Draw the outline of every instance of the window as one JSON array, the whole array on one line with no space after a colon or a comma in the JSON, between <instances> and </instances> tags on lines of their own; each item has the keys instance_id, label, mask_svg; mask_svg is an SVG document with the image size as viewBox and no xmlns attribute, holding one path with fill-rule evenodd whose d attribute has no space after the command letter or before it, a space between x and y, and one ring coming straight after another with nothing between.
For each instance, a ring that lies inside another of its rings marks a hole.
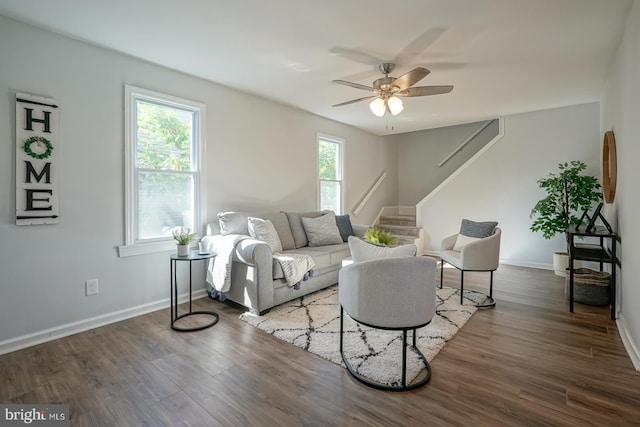
<instances>
[{"instance_id":1,"label":"window","mask_svg":"<svg viewBox=\"0 0 640 427\"><path fill-rule=\"evenodd\" d=\"M126 256L171 249L175 247L171 231L177 227L184 227L198 233L200 225L200 182L202 178L200 163L203 134L203 124L201 119L205 114L205 105L127 85L125 89L126 159L126 245L120 248L120 256Z\"/></svg>"},{"instance_id":2,"label":"window","mask_svg":"<svg viewBox=\"0 0 640 427\"><path fill-rule=\"evenodd\" d=\"M318 203L321 210L327 209L332 210L337 214L341 214L343 210L343 152L344 140L337 138L320 135L318 135L318 159L319 181L319 199Z\"/></svg>"}]
</instances>

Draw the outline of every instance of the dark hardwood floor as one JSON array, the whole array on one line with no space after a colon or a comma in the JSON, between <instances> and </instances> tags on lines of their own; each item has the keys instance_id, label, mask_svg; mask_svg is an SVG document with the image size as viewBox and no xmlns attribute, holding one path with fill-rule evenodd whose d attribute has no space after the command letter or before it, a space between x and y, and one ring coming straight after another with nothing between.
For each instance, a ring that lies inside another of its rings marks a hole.
<instances>
[{"instance_id":1,"label":"dark hardwood floor","mask_svg":"<svg viewBox=\"0 0 640 427\"><path fill-rule=\"evenodd\" d=\"M220 322L208 330L181 334L169 329L169 308L153 313L19 351L0 356L0 403L65 403L70 405L72 426L291 426L528 425L640 425L640 374L633 367L607 309L576 304L576 314L569 313L561 279L549 271L503 266L495 273L495 309L479 310L432 362L433 376L428 385L416 391L399 393L376 391L355 381L345 369L273 337L238 320L239 308L207 299L197 300L198 309L212 309L220 313ZM488 274L466 274L465 283L482 291L488 282ZM445 284L456 288L459 276L458 270L445 269Z\"/></svg>"}]
</instances>

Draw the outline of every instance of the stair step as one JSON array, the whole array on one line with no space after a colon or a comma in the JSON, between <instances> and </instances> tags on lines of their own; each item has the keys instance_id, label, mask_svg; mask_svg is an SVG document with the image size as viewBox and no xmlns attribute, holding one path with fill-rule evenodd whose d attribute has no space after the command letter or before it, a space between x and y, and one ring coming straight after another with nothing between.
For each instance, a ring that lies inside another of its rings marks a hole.
<instances>
[{"instance_id":1,"label":"stair step","mask_svg":"<svg viewBox=\"0 0 640 427\"><path fill-rule=\"evenodd\" d=\"M395 236L397 239L397 245L403 245L410 244L414 244L416 239L414 236Z\"/></svg>"},{"instance_id":2,"label":"stair step","mask_svg":"<svg viewBox=\"0 0 640 427\"><path fill-rule=\"evenodd\" d=\"M378 228L388 231L392 234L396 236L412 236L417 238L420 234L420 228L415 226L398 225L384 224L378 224Z\"/></svg>"},{"instance_id":3,"label":"stair step","mask_svg":"<svg viewBox=\"0 0 640 427\"><path fill-rule=\"evenodd\" d=\"M385 225L413 226L415 227L416 223L416 217L411 215L390 215L386 216L381 216L378 223Z\"/></svg>"}]
</instances>

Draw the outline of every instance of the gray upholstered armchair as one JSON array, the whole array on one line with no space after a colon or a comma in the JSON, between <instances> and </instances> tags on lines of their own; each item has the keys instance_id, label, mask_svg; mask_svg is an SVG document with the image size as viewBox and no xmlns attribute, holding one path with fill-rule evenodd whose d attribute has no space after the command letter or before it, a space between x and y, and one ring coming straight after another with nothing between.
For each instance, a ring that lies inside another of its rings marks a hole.
<instances>
[{"instance_id":1,"label":"gray upholstered armchair","mask_svg":"<svg viewBox=\"0 0 640 427\"><path fill-rule=\"evenodd\" d=\"M365 384L376 388L388 390L405 390L414 389L423 385L430 379L431 371L429 363L416 346L416 329L424 326L430 323L435 313L436 291L436 260L428 257L403 257L401 258L382 258L353 263L342 268L339 274L339 299L341 307L340 328L340 353L347 368L354 377ZM344 311L357 322L373 328L402 331L402 376L399 386L382 384L362 376L354 370L343 351L344 325ZM413 330L413 349L420 355L426 369L426 375L410 384L406 383L407 330Z\"/></svg>"},{"instance_id":2,"label":"gray upholstered armchair","mask_svg":"<svg viewBox=\"0 0 640 427\"><path fill-rule=\"evenodd\" d=\"M495 301L492 296L493 280L493 272L499 267L499 260L501 229L495 226L493 234L485 238L475 239L465 244L459 248L455 248L458 240L458 234L451 235L442 241L440 254L441 258L440 275L440 286L442 289L444 262L448 263L461 271L460 294L460 299L462 305L463 303L464 277L464 271L481 271L490 272L490 286L488 302L477 306L479 307L488 307L495 306Z\"/></svg>"}]
</instances>

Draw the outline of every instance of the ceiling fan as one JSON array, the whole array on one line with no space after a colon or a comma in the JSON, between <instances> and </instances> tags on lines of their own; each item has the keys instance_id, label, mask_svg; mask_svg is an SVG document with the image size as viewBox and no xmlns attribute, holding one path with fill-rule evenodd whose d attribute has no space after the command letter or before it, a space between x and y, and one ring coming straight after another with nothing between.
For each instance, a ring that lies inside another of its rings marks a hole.
<instances>
[{"instance_id":1,"label":"ceiling fan","mask_svg":"<svg viewBox=\"0 0 640 427\"><path fill-rule=\"evenodd\" d=\"M425 96L449 93L453 90L453 85L433 86L425 86L411 87L416 83L428 75L430 71L422 67L417 67L397 78L388 76L397 66L393 63L387 62L381 64L378 68L385 76L378 79L373 82L372 86L368 86L343 80L333 80L333 83L340 84L363 90L369 91L374 93L374 95L356 99L333 105L335 107L346 105L357 102L371 99L370 108L375 115L382 117L387 111L394 115L400 113L404 108L400 97L412 97Z\"/></svg>"}]
</instances>

